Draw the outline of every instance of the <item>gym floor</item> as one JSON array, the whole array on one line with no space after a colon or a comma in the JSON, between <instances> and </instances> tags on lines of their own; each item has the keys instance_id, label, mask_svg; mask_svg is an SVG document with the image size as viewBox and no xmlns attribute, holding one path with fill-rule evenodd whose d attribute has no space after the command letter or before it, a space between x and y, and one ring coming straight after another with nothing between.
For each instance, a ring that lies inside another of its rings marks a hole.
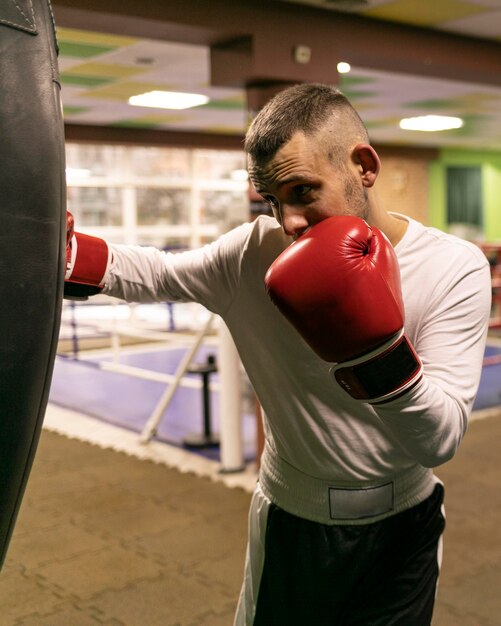
<instances>
[{"instance_id":1,"label":"gym floor","mask_svg":"<svg viewBox=\"0 0 501 626\"><path fill-rule=\"evenodd\" d=\"M47 420L12 542L0 579L0 626L226 626L230 626L241 582L251 481L232 487L216 480L171 468L159 457L152 461L55 433L53 414L59 410L49 404ZM447 525L443 565L433 626L499 626L501 611L501 465L499 461L499 442L501 438L501 409L484 413L483 418L473 420L458 455L436 472L446 484Z\"/></svg>"}]
</instances>

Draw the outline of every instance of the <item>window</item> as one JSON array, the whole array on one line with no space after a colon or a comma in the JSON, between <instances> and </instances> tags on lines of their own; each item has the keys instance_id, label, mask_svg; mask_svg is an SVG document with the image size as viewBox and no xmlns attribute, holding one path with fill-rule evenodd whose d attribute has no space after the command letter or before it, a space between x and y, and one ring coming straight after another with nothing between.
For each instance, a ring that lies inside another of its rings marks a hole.
<instances>
[{"instance_id":1,"label":"window","mask_svg":"<svg viewBox=\"0 0 501 626\"><path fill-rule=\"evenodd\" d=\"M70 186L67 192L67 208L73 214L77 224L81 227L86 226L106 227L107 226L122 226L122 205L120 189L113 187L78 187Z\"/></svg>"},{"instance_id":2,"label":"window","mask_svg":"<svg viewBox=\"0 0 501 626\"><path fill-rule=\"evenodd\" d=\"M248 182L241 176L246 164L243 151L206 150L152 147L75 144L66 145L68 209L73 212L79 229L89 234L103 237L114 243L134 243L177 248L196 247L215 238L232 227L249 219L249 203Z\"/></svg>"},{"instance_id":3,"label":"window","mask_svg":"<svg viewBox=\"0 0 501 626\"><path fill-rule=\"evenodd\" d=\"M137 221L138 225L148 225L153 226L186 224L190 224L190 195L188 189L177 189L145 188L141 187L136 189L137 210Z\"/></svg>"}]
</instances>

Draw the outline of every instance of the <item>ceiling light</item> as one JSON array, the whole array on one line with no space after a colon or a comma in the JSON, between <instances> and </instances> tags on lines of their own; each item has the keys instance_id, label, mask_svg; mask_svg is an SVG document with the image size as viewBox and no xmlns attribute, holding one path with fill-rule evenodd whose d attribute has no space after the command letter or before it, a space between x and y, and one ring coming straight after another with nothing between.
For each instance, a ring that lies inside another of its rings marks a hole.
<instances>
[{"instance_id":1,"label":"ceiling light","mask_svg":"<svg viewBox=\"0 0 501 626\"><path fill-rule=\"evenodd\" d=\"M340 73L348 73L351 71L351 67L349 63L345 62L339 62L337 65L337 71Z\"/></svg>"},{"instance_id":2,"label":"ceiling light","mask_svg":"<svg viewBox=\"0 0 501 626\"><path fill-rule=\"evenodd\" d=\"M461 128L463 125L463 120L457 117L453 117L436 115L428 115L422 116L402 119L399 124L401 129L431 132Z\"/></svg>"},{"instance_id":3,"label":"ceiling light","mask_svg":"<svg viewBox=\"0 0 501 626\"><path fill-rule=\"evenodd\" d=\"M202 105L207 103L209 99L207 96L199 94L161 91L153 91L130 97L128 101L129 105L137 106L180 110Z\"/></svg>"}]
</instances>

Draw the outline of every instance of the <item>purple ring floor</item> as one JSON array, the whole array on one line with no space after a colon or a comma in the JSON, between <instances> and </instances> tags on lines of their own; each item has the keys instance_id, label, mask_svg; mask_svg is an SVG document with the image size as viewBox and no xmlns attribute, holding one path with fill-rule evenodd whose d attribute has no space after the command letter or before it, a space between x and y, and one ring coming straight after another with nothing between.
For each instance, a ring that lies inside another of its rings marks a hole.
<instances>
[{"instance_id":1,"label":"purple ring floor","mask_svg":"<svg viewBox=\"0 0 501 626\"><path fill-rule=\"evenodd\" d=\"M120 373L102 370L97 367L100 359L75 360L58 356L56 360L49 400L53 403L79 412L118 426L140 433L166 388L164 383L140 379ZM203 401L201 389L180 386L159 423L156 439L182 447L184 438L203 432ZM122 354L119 363L172 375L184 354L185 349L168 349ZM473 410L481 410L501 405L501 363L483 367L479 389ZM256 416L252 413L243 413L243 441L245 462L256 460ZM211 431L217 435L219 429L218 391L211 391ZM199 363L205 362L209 354L218 354L215 346L201 346L192 362ZM207 458L219 461L219 447L192 450ZM501 355L501 347L489 345L486 349L486 356ZM211 376L211 382L216 382L219 378L216 373ZM195 374L187 374L186 378L201 378Z\"/></svg>"}]
</instances>

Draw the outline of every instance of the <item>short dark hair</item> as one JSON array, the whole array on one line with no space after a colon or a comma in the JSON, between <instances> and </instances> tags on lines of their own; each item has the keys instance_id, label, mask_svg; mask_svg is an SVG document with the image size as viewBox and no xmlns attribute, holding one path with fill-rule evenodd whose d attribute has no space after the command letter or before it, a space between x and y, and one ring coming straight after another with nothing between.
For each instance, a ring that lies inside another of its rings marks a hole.
<instances>
[{"instance_id":1,"label":"short dark hair","mask_svg":"<svg viewBox=\"0 0 501 626\"><path fill-rule=\"evenodd\" d=\"M313 83L306 83L293 86L285 89L272 98L260 111L251 124L246 135L244 146L246 152L258 162L272 157L281 146L287 143L296 132L301 131L310 136L315 133L326 124L333 113L338 111L348 115L349 123L361 140L369 141L366 129L360 117L344 94L337 89L329 85Z\"/></svg>"}]
</instances>

